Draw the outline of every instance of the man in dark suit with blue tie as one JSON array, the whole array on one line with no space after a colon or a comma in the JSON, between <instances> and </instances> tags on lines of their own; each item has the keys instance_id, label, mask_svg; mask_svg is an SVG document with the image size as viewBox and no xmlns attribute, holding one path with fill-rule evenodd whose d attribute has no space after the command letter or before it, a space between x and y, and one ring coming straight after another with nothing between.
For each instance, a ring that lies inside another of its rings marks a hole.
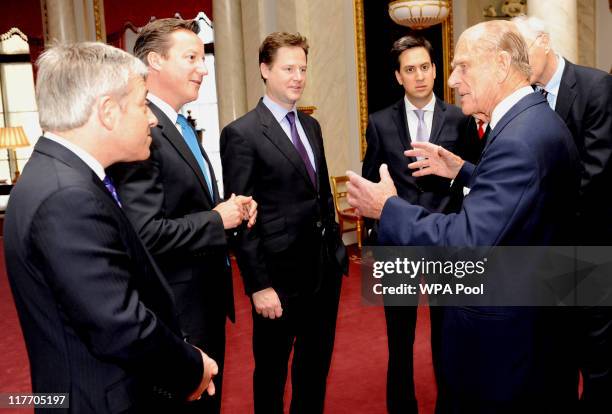
<instances>
[{"instance_id":1,"label":"man in dark suit with blue tie","mask_svg":"<svg viewBox=\"0 0 612 414\"><path fill-rule=\"evenodd\" d=\"M211 398L206 396L198 403L187 407L199 412L220 413L222 377L225 346L225 318L234 319L233 291L225 230L237 227L245 218L251 226L255 221L256 205L251 198L233 195L223 202L220 198L212 166L193 129L184 116L178 113L183 105L196 99L203 79L207 72L204 60L204 46L197 34L200 29L196 20L156 19L141 30L134 46L134 54L145 63L149 70L147 81L149 107L158 120L157 126L152 129L151 157L143 162L117 165L110 172L114 179L126 213L146 245L155 258L175 295L182 329L190 342L206 350L218 362L217 393Z\"/></svg>"},{"instance_id":2,"label":"man in dark suit with blue tie","mask_svg":"<svg viewBox=\"0 0 612 414\"><path fill-rule=\"evenodd\" d=\"M399 198L386 166L381 166L381 182L374 184L350 172L349 201L364 216L380 219L379 240L382 245L421 245L444 246L550 245L567 242L565 231L572 219L578 192L580 168L578 153L568 130L540 94L534 94L529 82L530 71L526 44L511 22L493 21L479 24L465 31L458 41L449 83L459 92L463 114L476 114L490 121L491 132L479 164L476 166L455 156L455 163L445 176L470 189L459 212L454 214L433 213ZM557 363L565 344L559 320L544 309L529 307L501 307L452 307L445 310L443 317L441 375L446 395L437 408L439 413L574 412L577 395L572 393L573 375L571 367ZM424 175L438 168L439 157L429 155L423 148L435 148L435 154L450 154L446 149L429 143L417 143L407 155L428 157L409 164L411 168L421 168L415 175Z\"/></svg>"},{"instance_id":3,"label":"man in dark suit with blue tie","mask_svg":"<svg viewBox=\"0 0 612 414\"><path fill-rule=\"evenodd\" d=\"M281 414L290 354L293 349L291 413L323 413L326 384L333 349L342 273L347 273L347 255L337 227L320 125L315 119L297 110L296 103L303 93L306 82L308 43L306 39L298 34L276 32L269 35L264 39L259 52L260 72L266 86L266 93L253 110L225 127L220 136L225 190L252 196L259 202L259 216L257 225L249 231L242 232L236 239L236 252L246 291L253 303L254 408L256 414Z\"/></svg>"},{"instance_id":4,"label":"man in dark suit with blue tie","mask_svg":"<svg viewBox=\"0 0 612 414\"><path fill-rule=\"evenodd\" d=\"M542 21L534 17L521 16L512 20L530 46L529 57L532 70L531 82L544 92L551 108L563 119L571 133L579 151L583 167L576 225L577 232L574 244L585 246L612 246L612 205L604 195L608 193L612 185L612 76L600 70L574 64L554 51L548 30ZM582 373L584 384L581 400L584 412L596 412L600 406L612 406L612 308L608 307L578 308L576 321L578 366Z\"/></svg>"},{"instance_id":5,"label":"man in dark suit with blue tie","mask_svg":"<svg viewBox=\"0 0 612 414\"><path fill-rule=\"evenodd\" d=\"M169 412L198 398L204 390L214 393L214 384L210 381L217 369L215 362L183 339L171 292L153 260L122 211L111 181L105 176L104 168L118 162L136 161L148 158L151 139L148 132L157 120L146 106L145 65L125 52L99 42L51 47L38 60L36 91L41 126L45 132L39 139L19 181L11 193L5 220L4 243L8 273L27 347L32 378L32 388L35 393L67 393L66 408L56 411L76 413Z\"/></svg>"},{"instance_id":6,"label":"man in dark suit with blue tie","mask_svg":"<svg viewBox=\"0 0 612 414\"><path fill-rule=\"evenodd\" d=\"M397 189L399 197L413 204L419 205L432 212L450 213L458 211L462 198L461 188L457 186L451 187L449 179L435 176L416 178L406 164L417 159L413 157L407 161L404 152L410 148L411 142L428 142L439 145L465 158L467 146L476 142L474 122L470 116L463 115L458 107L446 103L434 95L433 91L436 74L436 66L432 61L433 50L429 41L421 37L405 36L395 42L391 50L391 56L396 65L395 75L398 83L404 88L405 95L399 102L370 115L366 133L367 149L363 163L362 176L376 183L379 179L379 169L382 164L386 164ZM385 306L389 356L387 374L387 408L389 413L417 413L417 406L413 377L413 355L414 331L416 324L416 306ZM434 367L438 361L438 346L439 308L431 308L432 344ZM377 224L369 218L366 222L369 243L377 244Z\"/></svg>"}]
</instances>

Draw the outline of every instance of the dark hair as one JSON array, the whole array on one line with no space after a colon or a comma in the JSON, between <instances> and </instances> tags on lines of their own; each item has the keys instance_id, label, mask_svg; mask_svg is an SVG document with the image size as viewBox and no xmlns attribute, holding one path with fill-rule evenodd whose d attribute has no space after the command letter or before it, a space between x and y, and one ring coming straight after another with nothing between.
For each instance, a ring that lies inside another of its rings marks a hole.
<instances>
[{"instance_id":1,"label":"dark hair","mask_svg":"<svg viewBox=\"0 0 612 414\"><path fill-rule=\"evenodd\" d=\"M263 63L270 65L273 63L277 50L283 47L299 47L303 49L306 56L307 56L309 47L307 39L298 33L277 32L273 32L266 37L260 46L259 51L259 64Z\"/></svg>"},{"instance_id":2,"label":"dark hair","mask_svg":"<svg viewBox=\"0 0 612 414\"><path fill-rule=\"evenodd\" d=\"M433 64L433 49L431 43L426 39L422 37L418 36L412 36L408 35L401 38L395 41L392 47L391 51L391 55L392 59L396 66L396 70L400 70L400 61L399 57L404 51L409 49L422 47L426 49L429 55L431 61Z\"/></svg>"},{"instance_id":3,"label":"dark hair","mask_svg":"<svg viewBox=\"0 0 612 414\"><path fill-rule=\"evenodd\" d=\"M157 19L149 23L141 29L135 43L133 53L138 58L148 65L147 56L150 52L155 52L160 54L165 57L170 47L170 34L178 30L186 30L198 34L200 29L197 20L186 20L175 18L166 18L162 19Z\"/></svg>"}]
</instances>

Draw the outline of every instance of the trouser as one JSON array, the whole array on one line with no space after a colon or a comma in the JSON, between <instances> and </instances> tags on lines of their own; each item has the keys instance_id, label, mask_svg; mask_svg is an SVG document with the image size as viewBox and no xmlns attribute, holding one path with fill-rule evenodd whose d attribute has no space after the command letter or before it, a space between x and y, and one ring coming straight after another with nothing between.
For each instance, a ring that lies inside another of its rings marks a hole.
<instances>
[{"instance_id":1,"label":"trouser","mask_svg":"<svg viewBox=\"0 0 612 414\"><path fill-rule=\"evenodd\" d=\"M291 370L292 390L291 413L317 414L323 412L327 376L329 371L335 336L335 330L341 283L341 276L327 276L317 293L282 299L283 315L276 319L263 318L253 310L253 349L255 361L255 369L253 377L254 395L254 408L256 414L282 414L284 390L288 371L288 362L292 349L294 353Z\"/></svg>"}]
</instances>

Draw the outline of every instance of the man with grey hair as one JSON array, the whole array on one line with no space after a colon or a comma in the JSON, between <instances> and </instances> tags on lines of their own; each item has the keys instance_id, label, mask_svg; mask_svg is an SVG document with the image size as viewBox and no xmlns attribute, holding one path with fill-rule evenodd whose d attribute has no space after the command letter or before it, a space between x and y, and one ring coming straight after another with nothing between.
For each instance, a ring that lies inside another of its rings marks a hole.
<instances>
[{"instance_id":1,"label":"man with grey hair","mask_svg":"<svg viewBox=\"0 0 612 414\"><path fill-rule=\"evenodd\" d=\"M583 168L578 206L575 244L590 246L612 246L612 204L602 195L609 192L612 182L612 76L600 70L574 64L554 51L550 35L543 21L534 17L521 16L512 20L529 46L529 59L532 71L531 82L545 95L550 106L563 120L572 134L580 155ZM583 394L581 398L586 410L595 410L603 405L612 406L612 318L612 308L599 307L580 309L577 321L577 342L578 364L584 380Z\"/></svg>"},{"instance_id":2,"label":"man with grey hair","mask_svg":"<svg viewBox=\"0 0 612 414\"><path fill-rule=\"evenodd\" d=\"M183 340L170 289L121 209L121 202L103 169L117 162L143 160L149 156L150 129L158 122L146 105L145 66L133 56L100 42L53 46L39 57L36 90L41 125L45 133L39 139L19 181L11 193L5 220L4 241L7 269L30 359L33 391L39 393L66 393L65 409L57 412L94 413L138 412L172 412L175 405L200 398L203 392L215 393L211 377L217 373L216 363L200 350Z\"/></svg>"},{"instance_id":3,"label":"man with grey hair","mask_svg":"<svg viewBox=\"0 0 612 414\"><path fill-rule=\"evenodd\" d=\"M380 168L381 182L374 184L350 171L349 202L364 216L379 219L379 239L382 245L447 246L551 245L565 242L566 222L572 218L579 182L579 158L571 136L559 118L551 111L542 95L534 93L529 83L530 71L526 45L511 22L493 21L479 24L468 29L461 35L457 44L449 84L459 92L463 114L475 114L490 121L491 131L480 162L477 166L457 158L446 176L471 189L458 214L431 213L398 197L385 165ZM441 340L441 381L444 391L438 402L437 413L465 413L574 412L575 396L571 394L572 371L559 363L559 350L565 346L564 332L554 313L541 308L496 306L484 308L464 306L444 308ZM423 149L434 148L437 154L450 152L429 143L414 143L408 155L429 157L410 163L410 168L421 168L414 176L438 171L437 158Z\"/></svg>"}]
</instances>

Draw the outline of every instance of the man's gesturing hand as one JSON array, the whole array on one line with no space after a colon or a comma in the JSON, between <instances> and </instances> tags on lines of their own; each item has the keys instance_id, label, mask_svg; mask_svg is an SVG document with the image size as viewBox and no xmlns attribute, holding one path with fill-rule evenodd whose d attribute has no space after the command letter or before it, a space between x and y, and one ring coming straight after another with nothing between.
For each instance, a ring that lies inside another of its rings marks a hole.
<instances>
[{"instance_id":1,"label":"man's gesturing hand","mask_svg":"<svg viewBox=\"0 0 612 414\"><path fill-rule=\"evenodd\" d=\"M427 142L415 142L411 144L414 149L403 152L408 157L423 157L423 159L408 164L408 167L416 170L411 174L416 177L426 176L431 174L452 179L455 179L465 161L458 156L440 146Z\"/></svg>"},{"instance_id":2,"label":"man's gesturing hand","mask_svg":"<svg viewBox=\"0 0 612 414\"><path fill-rule=\"evenodd\" d=\"M386 164L382 164L379 170L381 179L379 183L374 183L365 179L351 171L347 171L347 175L350 179L347 185L348 197L348 201L351 206L356 208L359 215L375 219L379 219L383 208L388 198L397 195L397 191L391 178Z\"/></svg>"}]
</instances>

